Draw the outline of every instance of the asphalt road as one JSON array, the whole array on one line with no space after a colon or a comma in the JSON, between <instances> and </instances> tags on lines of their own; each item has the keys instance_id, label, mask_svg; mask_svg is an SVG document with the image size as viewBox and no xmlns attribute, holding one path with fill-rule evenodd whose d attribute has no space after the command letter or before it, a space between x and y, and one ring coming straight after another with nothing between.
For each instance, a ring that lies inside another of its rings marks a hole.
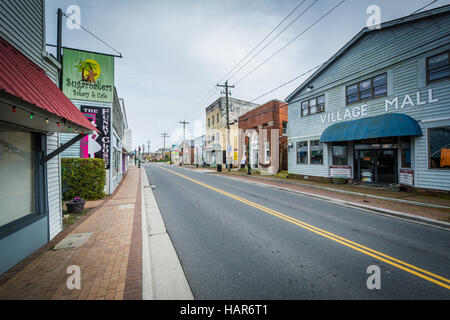
<instances>
[{"instance_id":1,"label":"asphalt road","mask_svg":"<svg viewBox=\"0 0 450 320\"><path fill-rule=\"evenodd\" d=\"M209 173L204 173L167 165L145 164L145 168L165 223L195 298L204 299L450 299L450 232L436 228L352 208L273 188ZM367 282L373 283L374 273L366 271L369 266L378 266L380 271L380 289L368 289Z\"/></svg>"}]
</instances>

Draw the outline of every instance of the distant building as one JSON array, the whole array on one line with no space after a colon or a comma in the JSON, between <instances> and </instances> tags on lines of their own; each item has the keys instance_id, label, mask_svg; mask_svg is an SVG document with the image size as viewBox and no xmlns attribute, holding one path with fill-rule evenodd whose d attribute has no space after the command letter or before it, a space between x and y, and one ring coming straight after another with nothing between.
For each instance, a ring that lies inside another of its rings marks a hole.
<instances>
[{"instance_id":1,"label":"distant building","mask_svg":"<svg viewBox=\"0 0 450 320\"><path fill-rule=\"evenodd\" d=\"M205 134L194 139L194 165L200 166L204 166L206 164L205 160L206 156L205 151L206 143L205 138Z\"/></svg>"},{"instance_id":2,"label":"distant building","mask_svg":"<svg viewBox=\"0 0 450 320\"><path fill-rule=\"evenodd\" d=\"M290 146L288 168L289 174L318 179L340 177L363 183L376 184L398 183L410 187L450 191L450 68L449 59L450 5L448 5L383 23L379 29L362 29L358 34L287 97L289 118L288 133Z\"/></svg>"},{"instance_id":3,"label":"distant building","mask_svg":"<svg viewBox=\"0 0 450 320\"><path fill-rule=\"evenodd\" d=\"M249 147L249 157L251 168L255 169L259 169L262 174L275 174L280 170L287 170L287 134L286 130L287 126L287 104L278 100L272 100L246 113L238 118L238 125L241 133L239 139L238 155L241 165L247 161L247 144Z\"/></svg>"},{"instance_id":4,"label":"distant building","mask_svg":"<svg viewBox=\"0 0 450 320\"><path fill-rule=\"evenodd\" d=\"M206 143L205 154L205 160L208 165L213 166L217 164L226 164L227 150L226 108L226 97L220 97L209 106L206 109L206 132L205 139ZM229 97L229 114L230 134L229 149L230 149L228 162L233 166L238 166L239 163L237 159L238 147L238 128L237 121L238 117L259 106L260 105L252 103Z\"/></svg>"},{"instance_id":5,"label":"distant building","mask_svg":"<svg viewBox=\"0 0 450 320\"><path fill-rule=\"evenodd\" d=\"M185 139L180 145L180 155L182 159L182 164L185 164L190 165L194 164L194 140L190 139Z\"/></svg>"}]
</instances>

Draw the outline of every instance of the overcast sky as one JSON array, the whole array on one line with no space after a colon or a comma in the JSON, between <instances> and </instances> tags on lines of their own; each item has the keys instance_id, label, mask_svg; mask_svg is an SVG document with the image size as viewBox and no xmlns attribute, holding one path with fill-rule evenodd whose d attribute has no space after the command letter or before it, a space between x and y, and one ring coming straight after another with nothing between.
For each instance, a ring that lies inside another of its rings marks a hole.
<instances>
[{"instance_id":1,"label":"overcast sky","mask_svg":"<svg viewBox=\"0 0 450 320\"><path fill-rule=\"evenodd\" d=\"M94 1L56 0L46 0L46 21L47 43L56 44L56 12L59 7L65 12L70 5L78 5L81 10L81 24L97 35L122 54L123 58L115 58L115 84L119 97L124 97L129 126L132 130L134 147L151 141L151 151L163 146L162 131L171 135L166 144L179 142L182 135L182 126L179 121L186 120L190 122L186 132L187 138L200 135L204 129L205 108L220 96L220 91L213 88L238 62L276 27L302 0L98 0ZM232 96L239 99L250 101L327 60L365 26L368 18L366 11L371 4L380 6L382 22L408 15L432 1L430 0L347 0L333 12L311 28L257 70L238 83L232 91ZM229 80L231 85L235 83L293 38L302 32L321 16L342 0L318 0L315 4L245 67ZM114 54L118 54L82 29L73 31L66 27L64 17L63 46ZM306 76L254 102L262 104L272 99L284 100L306 77ZM316 0L305 0L303 4L260 46L262 47ZM450 0L439 0L426 9L449 4ZM211 96L200 104L209 92ZM55 52L49 46L48 52Z\"/></svg>"}]
</instances>

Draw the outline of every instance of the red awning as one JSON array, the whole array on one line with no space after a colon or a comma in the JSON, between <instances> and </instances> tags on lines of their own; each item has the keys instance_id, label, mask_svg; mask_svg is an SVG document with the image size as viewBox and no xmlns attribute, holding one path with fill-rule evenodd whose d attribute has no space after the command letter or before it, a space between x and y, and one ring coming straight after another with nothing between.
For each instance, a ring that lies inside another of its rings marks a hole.
<instances>
[{"instance_id":1,"label":"red awning","mask_svg":"<svg viewBox=\"0 0 450 320\"><path fill-rule=\"evenodd\" d=\"M45 73L45 71L34 63L13 47L6 41L0 37L0 90L19 98L45 111L58 116L79 126L94 131L98 131L92 124L66 96L62 92L51 80Z\"/></svg>"}]
</instances>

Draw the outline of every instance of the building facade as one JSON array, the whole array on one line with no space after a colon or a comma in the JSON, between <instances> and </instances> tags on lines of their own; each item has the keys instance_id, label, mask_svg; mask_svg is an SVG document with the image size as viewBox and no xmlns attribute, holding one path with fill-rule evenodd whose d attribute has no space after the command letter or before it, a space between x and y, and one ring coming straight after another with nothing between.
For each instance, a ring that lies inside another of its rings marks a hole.
<instances>
[{"instance_id":1,"label":"building facade","mask_svg":"<svg viewBox=\"0 0 450 320\"><path fill-rule=\"evenodd\" d=\"M365 28L311 76L287 98L289 119L288 128L288 172L305 177L341 177L367 183L399 183L410 187L450 191L450 75L449 64L450 36L450 5L438 8L381 24L381 28L372 30Z\"/></svg>"},{"instance_id":2,"label":"building facade","mask_svg":"<svg viewBox=\"0 0 450 320\"><path fill-rule=\"evenodd\" d=\"M205 136L206 144L205 153L206 163L211 166L215 166L217 164L224 164L228 163L234 166L238 166L238 126L237 121L239 117L249 111L258 107L260 105L229 97L229 122L230 126L229 133L227 133L226 112L226 97L220 97L209 106L206 109L206 132ZM229 134L229 144L227 147L227 134ZM227 154L229 155L227 160Z\"/></svg>"},{"instance_id":3,"label":"building facade","mask_svg":"<svg viewBox=\"0 0 450 320\"><path fill-rule=\"evenodd\" d=\"M60 63L45 50L45 9L43 0L27 2L1 1L0 6L0 86L0 202L2 209L0 213L0 275L55 237L62 229L62 218L60 153L63 147L60 138L60 133L74 131L90 133L96 130L57 87ZM73 141L78 141L82 135L78 135Z\"/></svg>"},{"instance_id":4,"label":"building facade","mask_svg":"<svg viewBox=\"0 0 450 320\"><path fill-rule=\"evenodd\" d=\"M288 120L287 109L287 104L278 100L272 100L246 113L238 118L238 125L240 133L238 141L238 159L240 160L241 166L246 163L247 157L247 146L249 150L249 160L252 169L257 169L263 174L275 174L280 170L287 170L287 124Z\"/></svg>"},{"instance_id":5,"label":"building facade","mask_svg":"<svg viewBox=\"0 0 450 320\"><path fill-rule=\"evenodd\" d=\"M199 166L204 166L207 164L206 163L205 157L206 159L205 149L206 145L205 134L194 139L194 165Z\"/></svg>"}]
</instances>

